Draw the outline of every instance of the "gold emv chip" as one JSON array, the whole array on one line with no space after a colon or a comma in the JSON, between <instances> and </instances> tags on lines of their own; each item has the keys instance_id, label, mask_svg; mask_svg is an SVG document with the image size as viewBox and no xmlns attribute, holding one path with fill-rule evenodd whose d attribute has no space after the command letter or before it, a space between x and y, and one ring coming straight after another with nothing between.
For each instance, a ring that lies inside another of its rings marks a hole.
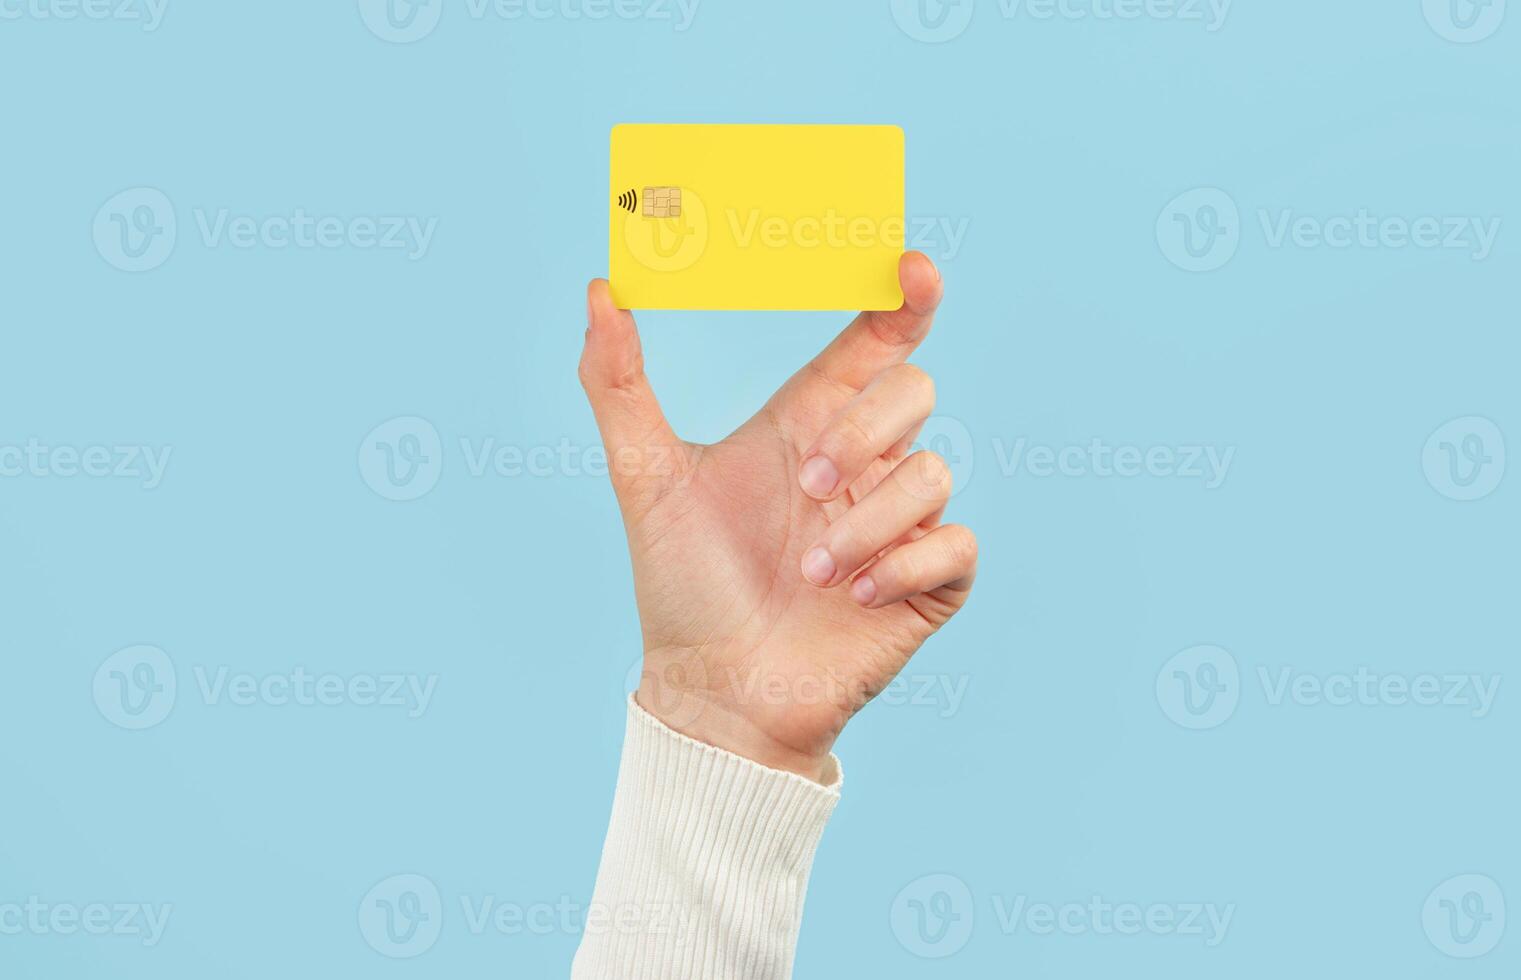
<instances>
[{"instance_id":1,"label":"gold emv chip","mask_svg":"<svg viewBox=\"0 0 1521 980\"><path fill-rule=\"evenodd\" d=\"M680 187L656 186L646 186L643 195L643 217L668 218L681 217L681 191Z\"/></svg>"}]
</instances>

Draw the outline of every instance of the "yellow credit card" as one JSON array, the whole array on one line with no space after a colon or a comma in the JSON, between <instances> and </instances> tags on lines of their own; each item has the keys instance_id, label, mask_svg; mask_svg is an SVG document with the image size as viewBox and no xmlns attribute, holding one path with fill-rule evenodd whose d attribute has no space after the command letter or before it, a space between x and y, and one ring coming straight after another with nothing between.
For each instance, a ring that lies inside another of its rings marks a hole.
<instances>
[{"instance_id":1,"label":"yellow credit card","mask_svg":"<svg viewBox=\"0 0 1521 980\"><path fill-rule=\"evenodd\" d=\"M897 126L791 125L667 125L621 124L611 133L610 282L613 301L623 309L781 310L892 310L903 301L897 273L905 236L905 160L903 131Z\"/></svg>"}]
</instances>

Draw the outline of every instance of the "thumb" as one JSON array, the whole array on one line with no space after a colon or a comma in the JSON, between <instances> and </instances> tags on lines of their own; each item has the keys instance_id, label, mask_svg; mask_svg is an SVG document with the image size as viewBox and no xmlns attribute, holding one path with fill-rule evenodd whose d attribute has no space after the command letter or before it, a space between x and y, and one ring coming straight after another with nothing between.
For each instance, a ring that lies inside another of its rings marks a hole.
<instances>
[{"instance_id":1,"label":"thumb","mask_svg":"<svg viewBox=\"0 0 1521 980\"><path fill-rule=\"evenodd\" d=\"M633 315L614 306L606 280L596 279L588 286L588 328L578 373L601 432L614 488L625 509L655 496L676 481L687 465L685 446L670 427L645 374L641 345Z\"/></svg>"}]
</instances>

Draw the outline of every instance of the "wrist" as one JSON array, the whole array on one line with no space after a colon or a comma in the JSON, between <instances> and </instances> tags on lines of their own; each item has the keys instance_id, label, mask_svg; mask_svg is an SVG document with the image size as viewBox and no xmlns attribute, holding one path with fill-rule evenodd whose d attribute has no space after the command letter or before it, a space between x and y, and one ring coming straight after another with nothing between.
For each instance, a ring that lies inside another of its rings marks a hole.
<instances>
[{"instance_id":1,"label":"wrist","mask_svg":"<svg viewBox=\"0 0 1521 980\"><path fill-rule=\"evenodd\" d=\"M826 749L815 751L802 750L770 735L752 720L728 705L690 691L672 691L652 682L652 674L646 673L634 696L639 707L673 731L774 770L793 773L825 786L834 786L839 780L839 767L832 754Z\"/></svg>"}]
</instances>

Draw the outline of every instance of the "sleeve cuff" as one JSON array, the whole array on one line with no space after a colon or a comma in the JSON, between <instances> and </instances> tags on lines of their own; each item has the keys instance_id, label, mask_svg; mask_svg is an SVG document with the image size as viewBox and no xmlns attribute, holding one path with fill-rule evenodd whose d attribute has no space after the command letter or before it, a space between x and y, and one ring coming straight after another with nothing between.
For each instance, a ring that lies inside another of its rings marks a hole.
<instances>
[{"instance_id":1,"label":"sleeve cuff","mask_svg":"<svg viewBox=\"0 0 1521 980\"><path fill-rule=\"evenodd\" d=\"M641 708L630 696L623 752L611 819L585 934L572 971L573 980L632 980L701 977L705 980L783 980L789 978L809 875L822 832L839 798L843 777L836 759L830 785L822 785L797 774L778 771L672 731Z\"/></svg>"}]
</instances>

